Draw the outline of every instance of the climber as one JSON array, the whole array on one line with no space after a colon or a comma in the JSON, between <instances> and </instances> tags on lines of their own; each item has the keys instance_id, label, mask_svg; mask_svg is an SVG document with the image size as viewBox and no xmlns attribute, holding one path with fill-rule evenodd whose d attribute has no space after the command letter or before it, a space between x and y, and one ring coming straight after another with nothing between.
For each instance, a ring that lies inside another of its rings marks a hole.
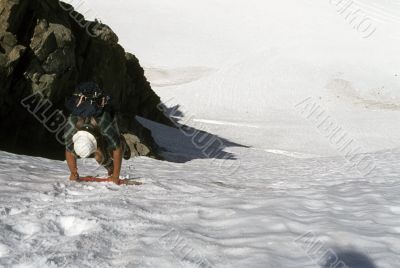
<instances>
[{"instance_id":1,"label":"climber","mask_svg":"<svg viewBox=\"0 0 400 268\"><path fill-rule=\"evenodd\" d=\"M110 180L118 184L120 181L120 174L122 161L122 157L126 160L130 158L131 153L129 147L120 132L116 121L109 106L110 96L100 89L96 83L92 82L87 82L79 85L76 89L72 97L68 98L66 102L67 109L71 112L64 130L64 135L66 150L65 154L67 163L70 171L70 180L79 180L79 176L77 164L77 157L83 158L94 157L99 164L106 168Z\"/></svg>"}]
</instances>

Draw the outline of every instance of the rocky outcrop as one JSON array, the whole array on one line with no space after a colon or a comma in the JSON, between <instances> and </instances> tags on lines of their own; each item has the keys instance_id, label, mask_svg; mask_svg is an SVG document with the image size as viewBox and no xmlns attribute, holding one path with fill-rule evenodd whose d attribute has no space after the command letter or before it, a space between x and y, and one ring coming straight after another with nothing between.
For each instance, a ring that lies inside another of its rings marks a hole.
<instances>
[{"instance_id":1,"label":"rocky outcrop","mask_svg":"<svg viewBox=\"0 0 400 268\"><path fill-rule=\"evenodd\" d=\"M118 43L118 37L109 27L96 21L92 22L87 21L68 4L54 0L0 0L0 149L48 157L63 158L63 147L57 139L55 131L50 131L46 123L58 109L65 115L64 104L65 98L71 94L78 83L88 81L95 81L112 95L113 107L117 112L120 128L128 135L134 155L154 155L155 149L154 143L149 132L133 119L138 115L162 123L170 125L170 121L157 109L160 99L152 90L136 57L126 52ZM40 104L47 103L49 105L36 105L33 110L21 101L32 95L44 97Z\"/></svg>"}]
</instances>

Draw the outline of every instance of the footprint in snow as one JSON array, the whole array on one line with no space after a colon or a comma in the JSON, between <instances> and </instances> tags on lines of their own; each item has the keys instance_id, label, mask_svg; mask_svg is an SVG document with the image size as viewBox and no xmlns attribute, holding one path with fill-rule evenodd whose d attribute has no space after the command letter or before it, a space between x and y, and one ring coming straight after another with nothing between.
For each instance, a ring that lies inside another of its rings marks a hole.
<instances>
[{"instance_id":1,"label":"footprint in snow","mask_svg":"<svg viewBox=\"0 0 400 268\"><path fill-rule=\"evenodd\" d=\"M4 217L9 215L11 211L11 208L5 207L0 207L0 216Z\"/></svg>"}]
</instances>

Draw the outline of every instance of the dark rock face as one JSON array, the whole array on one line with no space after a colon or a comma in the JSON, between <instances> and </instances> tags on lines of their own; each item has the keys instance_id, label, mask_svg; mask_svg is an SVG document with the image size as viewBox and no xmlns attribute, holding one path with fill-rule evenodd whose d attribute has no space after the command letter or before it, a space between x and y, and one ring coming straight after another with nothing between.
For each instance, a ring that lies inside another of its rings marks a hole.
<instances>
[{"instance_id":1,"label":"dark rock face","mask_svg":"<svg viewBox=\"0 0 400 268\"><path fill-rule=\"evenodd\" d=\"M171 123L156 106L160 101L159 97L153 92L136 57L126 52L118 43L118 37L109 27L98 22L85 21L82 15L74 11L72 6L57 0L0 0L0 148L17 152L48 157L63 158L63 146L56 140L56 131L49 131L45 126L54 111L60 110L67 116L64 106L65 98L71 94L79 82L94 81L111 94L114 108L117 112L120 127L123 132L130 134L130 139L135 143L130 145L135 155L154 155L155 149L154 142L149 132L133 119L137 115L162 123L171 125ZM21 101L33 93L39 94L45 98L33 108L22 105Z\"/></svg>"}]
</instances>

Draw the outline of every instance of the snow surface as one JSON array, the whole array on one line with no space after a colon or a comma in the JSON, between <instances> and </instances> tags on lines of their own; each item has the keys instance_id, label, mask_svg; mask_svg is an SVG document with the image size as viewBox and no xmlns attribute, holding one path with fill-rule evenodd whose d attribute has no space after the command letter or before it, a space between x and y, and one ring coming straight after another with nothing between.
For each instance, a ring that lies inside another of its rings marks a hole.
<instances>
[{"instance_id":1,"label":"snow surface","mask_svg":"<svg viewBox=\"0 0 400 268\"><path fill-rule=\"evenodd\" d=\"M124 163L124 175L139 176L144 185L137 187L128 186L122 187L109 184L83 184L68 182L65 162L1 153L0 198L0 265L7 267L330 267L322 265L332 256L325 253L332 249L338 256L351 256L346 260L347 267L397 267L400 262L400 204L398 175L400 171L400 150L373 154L380 168L368 180L350 168L342 158L325 158L301 159L267 153L261 150L234 147L231 151L240 156L240 167L233 173L217 160L198 159L183 163L174 163L139 157ZM96 172L102 173L92 161L80 162L81 173L92 174ZM317 241L322 250L309 249ZM383 157L389 153L392 158Z\"/></svg>"},{"instance_id":2,"label":"snow surface","mask_svg":"<svg viewBox=\"0 0 400 268\"><path fill-rule=\"evenodd\" d=\"M170 161L162 161L141 157L124 162L123 176L138 177L144 184L138 187L103 184L80 184L67 181L68 173L65 162L55 161L0 152L0 266L9 267L305 267L341 268L400 267L400 125L400 36L398 32L400 21L400 2L396 0L354 0L349 8L355 13L342 13L336 3L347 1L285 0L278 1L236 0L148 0L144 1L68 0L89 18L99 18L115 30L123 46L139 58L153 87L169 109L180 108L173 116L182 122L204 132L195 136L189 129L172 129L141 118L140 122L148 127ZM345 134L349 151L343 149L345 145L333 142L318 116L307 111L310 105L318 105L320 113ZM356 14L368 19L376 30L369 38L350 20ZM105 174L92 160L80 161L80 174ZM369 159L367 168L353 159Z\"/></svg>"},{"instance_id":3,"label":"snow surface","mask_svg":"<svg viewBox=\"0 0 400 268\"><path fill-rule=\"evenodd\" d=\"M400 147L398 120L400 116L400 76L398 64L400 57L400 35L398 31L400 20L400 5L398 0L387 1L358 0L344 12L335 3L343 3L351 1L319 1L303 0L265 1L215 0L203 1L185 0L163 1L154 0L142 1L103 1L87 0L83 11L89 16L98 16L117 31L124 47L136 54L146 68L148 77L163 100L171 105L178 104L198 119L230 121L240 125L251 123L260 126L260 131L248 133L247 129L209 126L213 132L245 144L264 148L299 152L324 156L337 154L292 107L308 97L316 97L324 108L355 138L364 144L364 152ZM356 28L361 19L367 19L376 30L369 39ZM350 15L360 8L359 17ZM306 146L312 142L316 146Z\"/></svg>"}]
</instances>

